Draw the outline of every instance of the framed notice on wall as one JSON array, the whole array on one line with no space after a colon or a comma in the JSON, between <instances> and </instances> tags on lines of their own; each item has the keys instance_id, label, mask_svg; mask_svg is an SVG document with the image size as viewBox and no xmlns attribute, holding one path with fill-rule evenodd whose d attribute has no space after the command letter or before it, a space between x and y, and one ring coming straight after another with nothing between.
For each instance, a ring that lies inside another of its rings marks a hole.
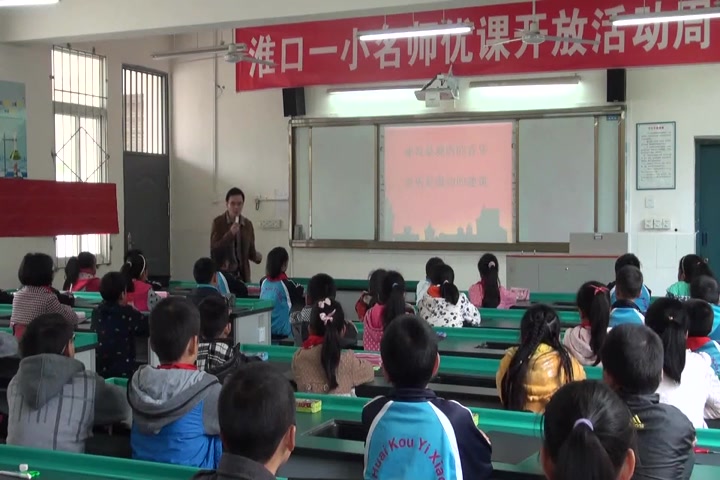
<instances>
[{"instance_id":1,"label":"framed notice on wall","mask_svg":"<svg viewBox=\"0 0 720 480\"><path fill-rule=\"evenodd\" d=\"M637 123L636 128L636 159L637 169L636 173L637 183L637 190L663 190L676 188L676 122L658 122L656 123Z\"/></svg>"}]
</instances>

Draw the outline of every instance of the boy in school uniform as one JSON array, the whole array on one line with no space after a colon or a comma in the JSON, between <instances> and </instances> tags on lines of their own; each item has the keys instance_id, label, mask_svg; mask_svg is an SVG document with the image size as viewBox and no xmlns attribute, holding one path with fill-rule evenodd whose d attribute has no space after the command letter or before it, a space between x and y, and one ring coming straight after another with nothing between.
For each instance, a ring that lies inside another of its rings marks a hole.
<instances>
[{"instance_id":1,"label":"boy in school uniform","mask_svg":"<svg viewBox=\"0 0 720 480\"><path fill-rule=\"evenodd\" d=\"M385 329L381 344L381 354L385 375L395 388L391 395L374 399L363 408L362 423L369 431L366 442L364 479L377 478L460 478L482 480L490 478L493 471L491 460L492 448L488 439L476 426L470 411L458 403L440 398L426 386L439 367L437 335L425 321L413 315L405 315L395 320ZM414 441L413 448L394 448L399 439Z\"/></svg>"},{"instance_id":2,"label":"boy in school uniform","mask_svg":"<svg viewBox=\"0 0 720 480\"><path fill-rule=\"evenodd\" d=\"M711 330L707 336L716 341L720 341L720 304L720 290L717 282L713 277L703 275L693 280L690 285L690 292L691 298L703 300L709 304L712 309L714 315Z\"/></svg>"},{"instance_id":3,"label":"boy in school uniform","mask_svg":"<svg viewBox=\"0 0 720 480\"><path fill-rule=\"evenodd\" d=\"M215 264L218 270L218 286L220 290L224 295L233 294L237 298L247 298L249 294L246 284L234 273L230 271L230 261L228 257L226 249L213 249L211 252L211 257Z\"/></svg>"},{"instance_id":4,"label":"boy in school uniform","mask_svg":"<svg viewBox=\"0 0 720 480\"><path fill-rule=\"evenodd\" d=\"M617 259L614 267L616 276L621 269L626 266L633 266L639 269L641 268L640 261L637 256L631 253L628 253L621 256ZM651 291L647 286L643 284L640 296L633 301L644 315L651 304ZM610 291L610 298L611 304L617 301L617 297L615 289L616 282L613 281L608 284L608 288Z\"/></svg>"},{"instance_id":5,"label":"boy in school uniform","mask_svg":"<svg viewBox=\"0 0 720 480\"><path fill-rule=\"evenodd\" d=\"M192 480L275 480L277 471L289 458L295 447L295 401L293 389L288 381L273 366L263 363L256 363L243 366L225 383L219 398L219 421L224 450L216 471L200 471Z\"/></svg>"},{"instance_id":6,"label":"boy in school uniform","mask_svg":"<svg viewBox=\"0 0 720 480\"><path fill-rule=\"evenodd\" d=\"M201 322L201 334L196 365L200 371L209 371L222 365L232 358L233 351L231 347L232 340L228 339L232 326L226 301L221 297L211 296L204 299L199 306Z\"/></svg>"},{"instance_id":7,"label":"boy in school uniform","mask_svg":"<svg viewBox=\"0 0 720 480\"><path fill-rule=\"evenodd\" d=\"M643 325L645 320L642 312L636 303L641 294L643 286L643 276L639 268L632 266L625 266L619 270L616 276L615 290L617 299L611 306L610 319L610 328L625 324L632 324Z\"/></svg>"},{"instance_id":8,"label":"boy in school uniform","mask_svg":"<svg viewBox=\"0 0 720 480\"><path fill-rule=\"evenodd\" d=\"M134 459L204 468L216 468L222 453L218 415L218 402L221 386L217 378L198 370L195 365L198 352L198 341L200 330L200 316L197 308L188 299L171 297L161 301L151 312L149 328L151 348L159 358L160 366L156 368L146 365L142 367L134 374L129 383L127 396L133 411L133 425L131 433L131 445Z\"/></svg>"},{"instance_id":9,"label":"boy in school uniform","mask_svg":"<svg viewBox=\"0 0 720 480\"><path fill-rule=\"evenodd\" d=\"M437 257L431 257L426 263L425 267L426 277L424 281L418 282L416 289L416 302L420 302L420 301L424 296L431 285L430 278L435 267L445 264L441 258Z\"/></svg>"},{"instance_id":10,"label":"boy in school uniform","mask_svg":"<svg viewBox=\"0 0 720 480\"><path fill-rule=\"evenodd\" d=\"M696 353L706 353L711 359L713 369L716 375L720 376L720 345L709 336L712 329L715 316L712 307L706 301L697 299L690 299L685 302L684 306L688 314L688 329L687 348Z\"/></svg>"},{"instance_id":11,"label":"boy in school uniform","mask_svg":"<svg viewBox=\"0 0 720 480\"><path fill-rule=\"evenodd\" d=\"M601 352L604 380L625 402L631 411L638 436L637 463L633 480L686 480L690 478L695 462L694 447L696 432L690 420L676 407L659 402L659 396L656 392L662 379L664 358L662 341L658 335L645 325L625 324L610 330Z\"/></svg>"},{"instance_id":12,"label":"boy in school uniform","mask_svg":"<svg viewBox=\"0 0 720 480\"><path fill-rule=\"evenodd\" d=\"M188 299L197 306L206 298L212 296L221 298L225 298L219 287L218 280L218 274L217 267L212 259L205 257L197 260L194 265L193 270L193 275L196 282L196 287Z\"/></svg>"}]
</instances>

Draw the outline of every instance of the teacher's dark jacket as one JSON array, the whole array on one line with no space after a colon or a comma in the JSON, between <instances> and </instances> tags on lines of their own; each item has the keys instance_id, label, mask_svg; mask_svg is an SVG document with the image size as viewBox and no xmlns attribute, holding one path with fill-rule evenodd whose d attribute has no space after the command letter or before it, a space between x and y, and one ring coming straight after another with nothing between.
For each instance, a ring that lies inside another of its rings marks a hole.
<instances>
[{"instance_id":1,"label":"teacher's dark jacket","mask_svg":"<svg viewBox=\"0 0 720 480\"><path fill-rule=\"evenodd\" d=\"M230 228L234 222L234 218L230 218L226 212L213 220L211 232L211 249L224 249L229 260L230 264L229 271L237 271L241 280L246 283L250 281L251 274L250 267L250 260L258 264L257 258L258 256L255 247L255 236L252 222L248 219L242 216L240 218L240 231L235 235L231 233Z\"/></svg>"}]
</instances>

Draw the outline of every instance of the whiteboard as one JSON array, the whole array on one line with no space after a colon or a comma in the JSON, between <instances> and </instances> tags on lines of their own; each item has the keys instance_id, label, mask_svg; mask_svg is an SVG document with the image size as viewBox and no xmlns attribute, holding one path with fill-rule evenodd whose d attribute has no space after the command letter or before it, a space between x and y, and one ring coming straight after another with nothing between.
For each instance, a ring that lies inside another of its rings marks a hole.
<instances>
[{"instance_id":1,"label":"whiteboard","mask_svg":"<svg viewBox=\"0 0 720 480\"><path fill-rule=\"evenodd\" d=\"M372 125L356 125L354 126L322 127L313 127L311 131L311 192L312 238L320 240L375 240L376 186L376 127Z\"/></svg>"},{"instance_id":2,"label":"whiteboard","mask_svg":"<svg viewBox=\"0 0 720 480\"><path fill-rule=\"evenodd\" d=\"M569 242L569 233L589 233L594 231L595 175L595 117L569 117L519 120L519 172L519 242Z\"/></svg>"},{"instance_id":3,"label":"whiteboard","mask_svg":"<svg viewBox=\"0 0 720 480\"><path fill-rule=\"evenodd\" d=\"M636 125L637 189L642 190L676 189L676 143L675 122L660 122L658 123L642 123Z\"/></svg>"}]
</instances>

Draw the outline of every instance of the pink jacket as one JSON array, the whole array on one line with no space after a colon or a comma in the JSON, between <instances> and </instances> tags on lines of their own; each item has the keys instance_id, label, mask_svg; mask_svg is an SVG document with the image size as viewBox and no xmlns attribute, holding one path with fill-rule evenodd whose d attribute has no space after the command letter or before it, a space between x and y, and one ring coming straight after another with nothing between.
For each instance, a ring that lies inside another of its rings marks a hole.
<instances>
[{"instance_id":1,"label":"pink jacket","mask_svg":"<svg viewBox=\"0 0 720 480\"><path fill-rule=\"evenodd\" d=\"M508 309L517 303L518 297L514 291L506 289L505 287L500 286L500 302L497 308L500 309ZM484 296L483 288L480 281L469 288L468 294L470 302L475 306L479 308L481 307Z\"/></svg>"},{"instance_id":2,"label":"pink jacket","mask_svg":"<svg viewBox=\"0 0 720 480\"><path fill-rule=\"evenodd\" d=\"M146 312L151 310L160 301L160 297L154 292L150 284L137 280L133 280L134 292L128 292L127 297L128 303L141 312Z\"/></svg>"},{"instance_id":3,"label":"pink jacket","mask_svg":"<svg viewBox=\"0 0 720 480\"><path fill-rule=\"evenodd\" d=\"M385 306L377 304L366 312L363 320L364 328L363 341L365 351L380 352L380 344L384 330L382 318Z\"/></svg>"}]
</instances>

